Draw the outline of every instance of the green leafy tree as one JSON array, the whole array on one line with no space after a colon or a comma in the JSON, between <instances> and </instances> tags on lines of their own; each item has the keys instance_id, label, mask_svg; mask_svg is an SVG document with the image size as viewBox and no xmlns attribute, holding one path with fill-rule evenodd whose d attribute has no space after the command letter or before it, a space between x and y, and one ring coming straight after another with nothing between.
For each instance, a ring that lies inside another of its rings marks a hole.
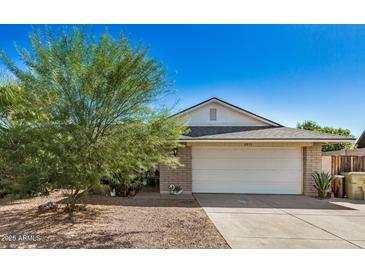
<instances>
[{"instance_id":1,"label":"green leafy tree","mask_svg":"<svg viewBox=\"0 0 365 274\"><path fill-rule=\"evenodd\" d=\"M53 34L49 29L44 35L40 32L30 34L31 50L18 49L19 55L25 66L24 70L20 68L2 51L0 58L15 77L14 82L1 85L0 155L6 155L0 164L3 171L7 170L16 184L28 186L36 191L52 188L67 188L70 192L70 201L72 207L83 194L99 183L101 177L116 170L127 176L156 167L158 163L165 163L172 166L179 163L171 151L178 146L176 141L185 128L182 122L173 118L168 118L168 110L163 107L157 110L151 108L151 104L158 104L160 98L170 92L170 82L166 80L166 70L154 59L148 57L148 50L140 46L135 47L122 35L115 41L106 31L99 40L77 28Z\"/></svg>"},{"instance_id":2,"label":"green leafy tree","mask_svg":"<svg viewBox=\"0 0 365 274\"><path fill-rule=\"evenodd\" d=\"M316 131L324 133L327 133L334 134L343 136L354 137L349 129L336 128L330 127L323 127L313 121L304 121L303 123L299 123L297 124L297 128L302 129ZM335 151L343 149L352 149L356 146L355 145L351 143L341 143L337 144L333 144L323 145L322 147L322 151Z\"/></svg>"}]
</instances>

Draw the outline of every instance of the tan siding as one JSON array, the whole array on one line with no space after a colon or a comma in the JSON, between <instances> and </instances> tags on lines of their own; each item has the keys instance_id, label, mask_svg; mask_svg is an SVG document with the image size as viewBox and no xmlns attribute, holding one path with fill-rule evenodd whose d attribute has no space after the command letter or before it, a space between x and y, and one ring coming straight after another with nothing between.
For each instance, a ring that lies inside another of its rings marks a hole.
<instances>
[{"instance_id":1,"label":"tan siding","mask_svg":"<svg viewBox=\"0 0 365 274\"><path fill-rule=\"evenodd\" d=\"M331 164L332 164L331 160L331 156L322 156L322 171L330 173L332 173L332 171Z\"/></svg>"}]
</instances>

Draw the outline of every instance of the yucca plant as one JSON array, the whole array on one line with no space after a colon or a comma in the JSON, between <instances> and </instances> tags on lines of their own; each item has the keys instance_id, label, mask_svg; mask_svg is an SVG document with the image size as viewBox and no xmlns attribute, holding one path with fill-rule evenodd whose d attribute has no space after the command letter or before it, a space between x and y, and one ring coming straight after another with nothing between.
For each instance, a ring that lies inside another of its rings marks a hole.
<instances>
[{"instance_id":1,"label":"yucca plant","mask_svg":"<svg viewBox=\"0 0 365 274\"><path fill-rule=\"evenodd\" d=\"M318 193L319 198L325 198L328 190L329 190L331 186L332 176L327 172L317 172L317 171L312 175L315 182L315 184L313 185L316 189Z\"/></svg>"}]
</instances>

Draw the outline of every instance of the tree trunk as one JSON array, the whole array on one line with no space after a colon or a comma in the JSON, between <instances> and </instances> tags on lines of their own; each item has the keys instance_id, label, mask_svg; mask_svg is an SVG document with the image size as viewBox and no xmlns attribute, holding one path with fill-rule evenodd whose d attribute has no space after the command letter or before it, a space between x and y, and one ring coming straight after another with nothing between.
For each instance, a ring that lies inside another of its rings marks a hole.
<instances>
[{"instance_id":1,"label":"tree trunk","mask_svg":"<svg viewBox=\"0 0 365 274\"><path fill-rule=\"evenodd\" d=\"M78 200L92 188L90 187L89 187L83 191L79 192L81 191L78 189L75 190L69 197L69 204L67 206L68 210L72 212L75 210L75 207Z\"/></svg>"},{"instance_id":2,"label":"tree trunk","mask_svg":"<svg viewBox=\"0 0 365 274\"><path fill-rule=\"evenodd\" d=\"M77 196L79 192L78 188L77 190L71 192L71 194L69 196L69 203L67 203L67 210L71 212L73 212L75 209L75 205L77 200Z\"/></svg>"}]
</instances>

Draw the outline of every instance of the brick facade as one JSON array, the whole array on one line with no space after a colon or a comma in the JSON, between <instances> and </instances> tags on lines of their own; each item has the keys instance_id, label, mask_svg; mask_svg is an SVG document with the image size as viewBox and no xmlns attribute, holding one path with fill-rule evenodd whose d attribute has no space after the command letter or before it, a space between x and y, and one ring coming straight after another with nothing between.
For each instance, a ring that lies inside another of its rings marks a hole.
<instances>
[{"instance_id":1,"label":"brick facade","mask_svg":"<svg viewBox=\"0 0 365 274\"><path fill-rule=\"evenodd\" d=\"M169 184L176 184L182 186L183 190L187 193L191 193L192 189L192 149L189 145L178 149L177 154L179 161L182 165L175 168L171 168L166 166L162 164L159 166L160 176L160 193L169 193Z\"/></svg>"},{"instance_id":2,"label":"brick facade","mask_svg":"<svg viewBox=\"0 0 365 274\"><path fill-rule=\"evenodd\" d=\"M322 146L319 144L315 144L315 145L303 148L303 194L307 196L317 196L317 192L313 186L314 182L312 175L314 171L321 171L322 169L322 154L321 150Z\"/></svg>"},{"instance_id":3,"label":"brick facade","mask_svg":"<svg viewBox=\"0 0 365 274\"><path fill-rule=\"evenodd\" d=\"M160 193L169 193L169 184L176 184L181 185L186 193L192 193L192 147L188 146L178 148L177 156L182 166L174 168L167 167L167 166L162 164L159 166L160 174ZM314 182L312 175L314 171L321 171L322 167L322 159L321 144L315 144L312 146L307 146L303 147L303 194L307 196L316 196L317 192L313 186Z\"/></svg>"}]
</instances>

